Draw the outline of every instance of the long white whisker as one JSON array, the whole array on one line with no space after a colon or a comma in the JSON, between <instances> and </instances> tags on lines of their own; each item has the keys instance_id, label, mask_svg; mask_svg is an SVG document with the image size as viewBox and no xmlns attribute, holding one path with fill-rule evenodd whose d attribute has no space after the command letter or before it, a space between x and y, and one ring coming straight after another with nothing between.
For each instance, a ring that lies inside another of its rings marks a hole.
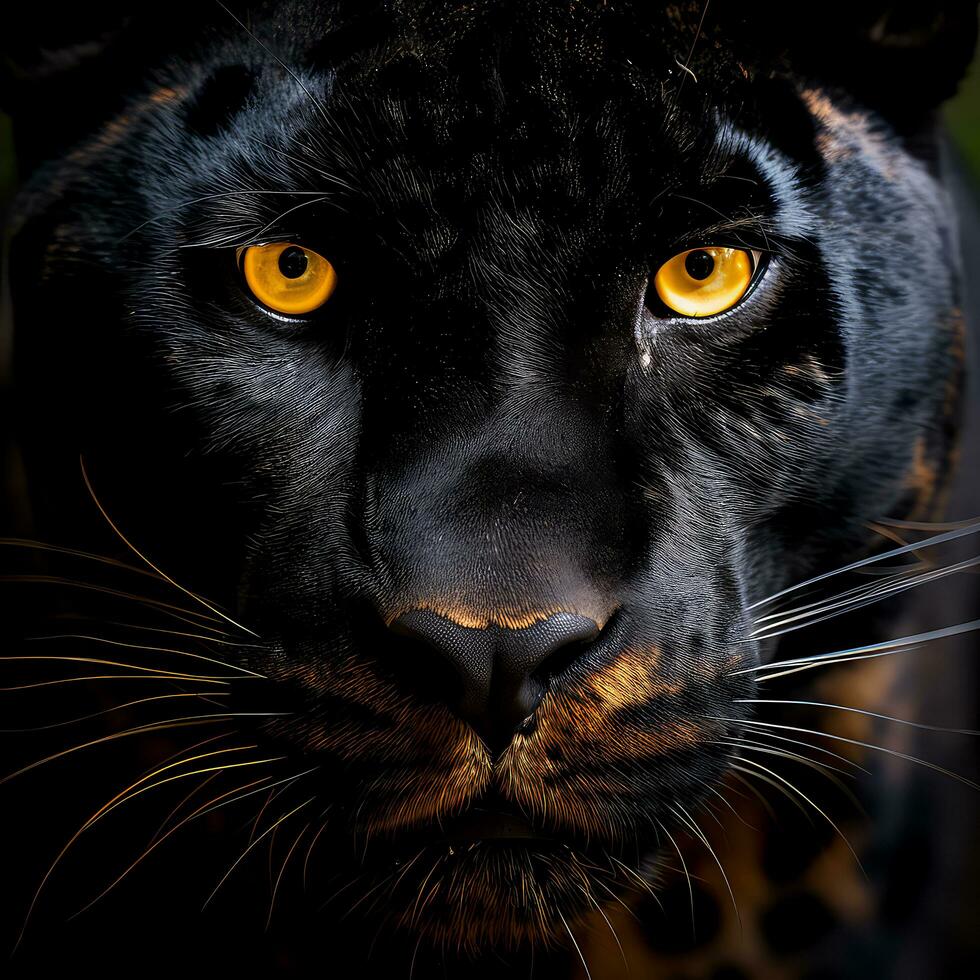
<instances>
[{"instance_id":1,"label":"long white whisker","mask_svg":"<svg viewBox=\"0 0 980 980\"><path fill-rule=\"evenodd\" d=\"M586 975L587 980L592 980L591 974L589 968L582 951L571 930L560 910L556 907L555 911L559 917L577 953Z\"/></svg>"},{"instance_id":2,"label":"long white whisker","mask_svg":"<svg viewBox=\"0 0 980 980\"><path fill-rule=\"evenodd\" d=\"M733 757L766 773L786 786L808 803L815 811L821 815L840 837L851 853L862 872L867 877L861 862L849 841L832 819L804 793L792 783L772 770L752 759L740 757Z\"/></svg>"},{"instance_id":3,"label":"long white whisker","mask_svg":"<svg viewBox=\"0 0 980 980\"><path fill-rule=\"evenodd\" d=\"M690 873L680 848L676 841L663 824L658 820L657 822L660 828L670 841L678 855L686 880L688 888L690 905L692 928L692 933L695 928L695 908L693 888L693 884Z\"/></svg>"},{"instance_id":4,"label":"long white whisker","mask_svg":"<svg viewBox=\"0 0 980 980\"><path fill-rule=\"evenodd\" d=\"M797 752L742 737L736 737L728 741L709 743L729 747L743 746L750 750L762 752L787 759L813 767L825 775L832 771L851 778L853 774L834 766L811 759Z\"/></svg>"},{"instance_id":5,"label":"long white whisker","mask_svg":"<svg viewBox=\"0 0 980 980\"><path fill-rule=\"evenodd\" d=\"M936 764L896 750L835 734L799 727L752 720L747 720L743 723L756 727L772 728L814 735L873 750L920 765L947 776L976 790L980 790L980 784Z\"/></svg>"},{"instance_id":6,"label":"long white whisker","mask_svg":"<svg viewBox=\"0 0 980 980\"><path fill-rule=\"evenodd\" d=\"M730 881L720 860L704 833L693 818L685 808L678 804L676 808L670 807L677 817L691 829L703 844L719 869L729 894L740 930L742 929L742 919Z\"/></svg>"},{"instance_id":7,"label":"long white whisker","mask_svg":"<svg viewBox=\"0 0 980 980\"><path fill-rule=\"evenodd\" d=\"M736 699L736 703L787 705L792 705L824 708L856 713L866 717L887 721L923 730L947 734L953 734L975 736L980 735L980 731L968 729L953 728L930 725L854 707L816 701L769 699Z\"/></svg>"},{"instance_id":8,"label":"long white whisker","mask_svg":"<svg viewBox=\"0 0 980 980\"><path fill-rule=\"evenodd\" d=\"M831 757L845 764L866 775L871 775L868 770L844 756L828 748L798 739L774 734L770 732L752 732L758 737L764 737L782 742L799 746ZM732 719L719 716L700 716L706 720L715 721L731 721ZM732 734L727 737L737 737Z\"/></svg>"},{"instance_id":9,"label":"long white whisker","mask_svg":"<svg viewBox=\"0 0 980 980\"><path fill-rule=\"evenodd\" d=\"M781 636L857 610L918 587L922 586L980 565L980 557L975 557L955 564L928 572L920 573L911 578L902 577L900 582L886 582L866 591L860 599L850 599L829 603L819 608L780 619L752 633L752 640L763 640Z\"/></svg>"},{"instance_id":10,"label":"long white whisker","mask_svg":"<svg viewBox=\"0 0 980 980\"><path fill-rule=\"evenodd\" d=\"M767 680L793 671L786 671L785 668L794 668L805 669L827 663L835 663L853 659L865 659L905 651L929 642L975 631L980 628L980 619L965 623L895 639L807 657L777 661L741 669L733 672L732 676L749 673L767 672ZM780 671L769 675L768 671Z\"/></svg>"},{"instance_id":11,"label":"long white whisker","mask_svg":"<svg viewBox=\"0 0 980 980\"><path fill-rule=\"evenodd\" d=\"M892 558L965 537L980 532L980 522L974 522L964 527L956 528L917 542L894 549L880 554L856 561L824 573L812 577L755 602L748 607L750 610L775 601L783 596L836 576L865 567Z\"/></svg>"}]
</instances>

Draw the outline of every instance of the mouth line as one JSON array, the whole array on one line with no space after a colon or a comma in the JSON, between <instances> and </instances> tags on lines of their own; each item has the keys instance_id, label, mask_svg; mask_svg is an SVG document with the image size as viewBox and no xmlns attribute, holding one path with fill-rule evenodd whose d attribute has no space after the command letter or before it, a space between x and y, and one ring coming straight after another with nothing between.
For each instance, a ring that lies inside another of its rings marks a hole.
<instances>
[{"instance_id":1,"label":"mouth line","mask_svg":"<svg viewBox=\"0 0 980 980\"><path fill-rule=\"evenodd\" d=\"M484 800L455 815L405 829L388 837L383 851L402 854L412 851L429 848L462 850L478 844L526 846L536 849L543 847L550 849L562 846L573 847L573 842L554 832L533 824L521 812L503 802Z\"/></svg>"},{"instance_id":2,"label":"mouth line","mask_svg":"<svg viewBox=\"0 0 980 980\"><path fill-rule=\"evenodd\" d=\"M485 806L476 806L447 822L445 826L435 836L439 839L451 844L466 844L492 840L519 841L545 841L553 843L560 843L557 838L532 825L522 814L507 809Z\"/></svg>"},{"instance_id":3,"label":"mouth line","mask_svg":"<svg viewBox=\"0 0 980 980\"><path fill-rule=\"evenodd\" d=\"M454 816L408 829L388 838L387 846L381 849L389 855L405 855L413 851L435 849L459 853L480 845L521 848L531 852L552 852L563 850L596 859L622 854L638 842L593 839L587 840L578 835L536 825L515 808L502 801L485 799Z\"/></svg>"}]
</instances>

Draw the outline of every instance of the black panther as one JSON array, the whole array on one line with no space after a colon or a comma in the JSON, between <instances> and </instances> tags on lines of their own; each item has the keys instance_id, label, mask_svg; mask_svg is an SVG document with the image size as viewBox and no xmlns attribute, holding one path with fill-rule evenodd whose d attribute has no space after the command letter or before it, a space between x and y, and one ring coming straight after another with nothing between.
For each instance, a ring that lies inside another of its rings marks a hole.
<instances>
[{"instance_id":1,"label":"black panther","mask_svg":"<svg viewBox=\"0 0 980 980\"><path fill-rule=\"evenodd\" d=\"M103 518L130 544L111 554L140 567L169 598L147 600L159 643L103 612L107 590L58 600L107 623L69 628L74 655L112 662L106 673L149 671L173 701L132 707L113 721L114 687L96 724L179 726L208 745L160 763L150 779L209 782L214 800L266 802L248 846L279 834L312 881L330 879L345 912L414 951L513 954L576 942L576 925L638 891L665 892L688 871L680 836L709 844L699 822L736 773L780 787L757 746L789 752L759 721L759 681L790 659L853 645L831 626L780 642L781 633L879 597L866 582L823 604L798 583L878 553L882 518L922 527L939 516L955 458L963 381L963 303L953 206L944 185L935 109L953 91L974 49L973 4L828 4L804 26L778 4L406 0L278 2L78 13L49 28L36 10L17 14L6 94L27 178L11 212L9 252L16 419L36 538L106 553Z\"/></svg>"}]
</instances>

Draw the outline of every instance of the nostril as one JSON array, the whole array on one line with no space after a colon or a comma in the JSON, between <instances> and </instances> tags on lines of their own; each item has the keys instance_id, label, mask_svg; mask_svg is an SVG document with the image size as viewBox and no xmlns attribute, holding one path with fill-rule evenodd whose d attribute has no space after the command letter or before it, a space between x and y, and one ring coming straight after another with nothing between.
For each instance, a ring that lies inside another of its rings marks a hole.
<instances>
[{"instance_id":1,"label":"nostril","mask_svg":"<svg viewBox=\"0 0 980 980\"><path fill-rule=\"evenodd\" d=\"M554 678L562 674L571 667L594 642L599 635L599 631L597 629L594 634L586 638L578 639L566 644L550 655L534 673L534 677L546 685Z\"/></svg>"},{"instance_id":2,"label":"nostril","mask_svg":"<svg viewBox=\"0 0 980 980\"><path fill-rule=\"evenodd\" d=\"M582 655L598 638L602 630L594 620L572 614L562 613L552 617L547 623L557 620L553 627L553 640L544 652L540 662L532 672L532 676L547 686L551 679L561 674L575 663Z\"/></svg>"}]
</instances>

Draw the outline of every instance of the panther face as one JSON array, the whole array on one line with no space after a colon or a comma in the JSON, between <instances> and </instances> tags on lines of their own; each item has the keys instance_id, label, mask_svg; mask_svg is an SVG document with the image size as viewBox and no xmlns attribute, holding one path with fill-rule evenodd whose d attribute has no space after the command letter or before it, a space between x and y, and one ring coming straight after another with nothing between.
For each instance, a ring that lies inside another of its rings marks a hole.
<instances>
[{"instance_id":1,"label":"panther face","mask_svg":"<svg viewBox=\"0 0 980 980\"><path fill-rule=\"evenodd\" d=\"M216 29L169 42L161 66L123 110L50 165L25 193L12 257L24 376L36 378L32 424L71 461L79 449L106 508L144 554L235 622L222 656L250 677L231 684L234 706L276 708L276 715L239 720L246 738L298 764L310 812L329 806L318 845L374 888L389 882L384 914L394 926L462 947L505 947L560 938L570 922L641 877L650 880L703 797L720 786L754 685L752 667L775 651L753 637L758 602L863 547L866 521L928 506L938 487L950 431L942 417L955 367L956 286L947 203L930 162L911 152L902 121L840 88L848 79L818 74L749 15L702 20L700 5L393 2L360 14L340 3L284 1L251 10L246 26L216 11Z\"/></svg>"}]
</instances>

